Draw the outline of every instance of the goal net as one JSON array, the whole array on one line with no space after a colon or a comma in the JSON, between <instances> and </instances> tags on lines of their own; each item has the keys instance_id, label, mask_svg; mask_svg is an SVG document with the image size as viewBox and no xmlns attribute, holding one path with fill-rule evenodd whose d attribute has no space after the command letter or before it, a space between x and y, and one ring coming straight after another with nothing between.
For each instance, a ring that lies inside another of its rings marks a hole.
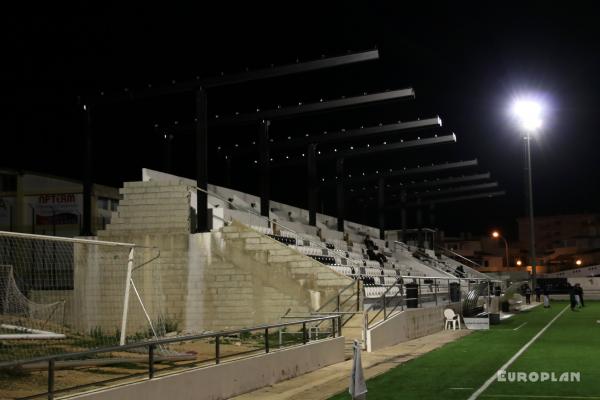
<instances>
[{"instance_id":1,"label":"goal net","mask_svg":"<svg viewBox=\"0 0 600 400\"><path fill-rule=\"evenodd\" d=\"M168 328L169 321L164 317L163 306L159 250L155 248L128 244L15 233L0 231L0 362L22 360L40 356L84 351L93 348L112 346L163 336Z\"/></svg>"}]
</instances>

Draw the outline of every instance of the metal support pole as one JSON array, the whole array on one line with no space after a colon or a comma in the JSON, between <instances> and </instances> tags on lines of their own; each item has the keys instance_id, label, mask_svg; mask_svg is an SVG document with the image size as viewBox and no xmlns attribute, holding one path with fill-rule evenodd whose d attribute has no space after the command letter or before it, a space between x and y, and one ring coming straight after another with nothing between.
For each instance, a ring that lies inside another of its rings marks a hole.
<instances>
[{"instance_id":1,"label":"metal support pole","mask_svg":"<svg viewBox=\"0 0 600 400\"><path fill-rule=\"evenodd\" d=\"M83 105L83 109L85 114L84 150L84 168L83 191L83 225L81 231L81 236L92 236L92 210L91 203L93 179L93 162L92 139L93 131L92 131L91 108L90 106Z\"/></svg>"},{"instance_id":2,"label":"metal support pole","mask_svg":"<svg viewBox=\"0 0 600 400\"><path fill-rule=\"evenodd\" d=\"M232 187L232 158L229 156L227 156L225 161L226 165L225 174L225 185L228 189Z\"/></svg>"},{"instance_id":3,"label":"metal support pole","mask_svg":"<svg viewBox=\"0 0 600 400\"><path fill-rule=\"evenodd\" d=\"M154 377L155 370L154 365L154 354L155 346L156 345L152 344L149 347L149 356L148 367L149 379L153 379Z\"/></svg>"},{"instance_id":4,"label":"metal support pole","mask_svg":"<svg viewBox=\"0 0 600 400\"><path fill-rule=\"evenodd\" d=\"M47 381L48 387L48 391L47 396L48 400L53 400L54 398L54 388L55 384L54 380L55 376L55 360L51 358L48 362L48 383Z\"/></svg>"},{"instance_id":5,"label":"metal support pole","mask_svg":"<svg viewBox=\"0 0 600 400\"><path fill-rule=\"evenodd\" d=\"M268 328L265 328L264 334L265 338L264 340L265 348L265 353L269 353L269 332Z\"/></svg>"},{"instance_id":6,"label":"metal support pole","mask_svg":"<svg viewBox=\"0 0 600 400\"><path fill-rule=\"evenodd\" d=\"M164 155L164 164L165 172L170 173L173 171L172 166L172 142L174 137L172 134L168 133L169 134L165 134L164 138L165 142Z\"/></svg>"},{"instance_id":7,"label":"metal support pole","mask_svg":"<svg viewBox=\"0 0 600 400\"><path fill-rule=\"evenodd\" d=\"M215 337L215 363L218 364L220 363L220 337L221 336L217 335Z\"/></svg>"},{"instance_id":8,"label":"metal support pole","mask_svg":"<svg viewBox=\"0 0 600 400\"><path fill-rule=\"evenodd\" d=\"M316 147L318 145L312 143L308 145L307 154L307 161L308 183L308 201L309 221L309 225L316 226L316 216L318 197L317 174Z\"/></svg>"},{"instance_id":9,"label":"metal support pole","mask_svg":"<svg viewBox=\"0 0 600 400\"><path fill-rule=\"evenodd\" d=\"M337 179L336 188L337 218L337 230L343 233L344 229L345 208L344 187L344 158L338 158L336 161L336 175Z\"/></svg>"},{"instance_id":10,"label":"metal support pole","mask_svg":"<svg viewBox=\"0 0 600 400\"><path fill-rule=\"evenodd\" d=\"M270 170L269 139L269 131L270 121L266 120L261 120L259 127L259 152L260 174L260 195L261 215L268 218L270 209Z\"/></svg>"},{"instance_id":11,"label":"metal support pole","mask_svg":"<svg viewBox=\"0 0 600 400\"><path fill-rule=\"evenodd\" d=\"M306 322L303 322L302 325L302 330L303 344L306 344L307 342Z\"/></svg>"},{"instance_id":12,"label":"metal support pole","mask_svg":"<svg viewBox=\"0 0 600 400\"><path fill-rule=\"evenodd\" d=\"M357 280L356 294L357 298L356 309L357 312L360 311L360 305L361 307L360 301L361 303L360 292L360 280Z\"/></svg>"},{"instance_id":13,"label":"metal support pole","mask_svg":"<svg viewBox=\"0 0 600 400\"><path fill-rule=\"evenodd\" d=\"M406 241L407 218L406 207L407 197L407 193L406 191L402 191L400 197L401 195L401 223L402 235L402 239L401 241L405 243Z\"/></svg>"},{"instance_id":14,"label":"metal support pole","mask_svg":"<svg viewBox=\"0 0 600 400\"><path fill-rule=\"evenodd\" d=\"M126 333L128 310L129 302L129 298L131 283L131 278L133 266L134 256L134 249L133 246L130 250L129 255L126 276L126 281L124 299L122 316L122 320L120 336L120 345L125 345L126 339Z\"/></svg>"},{"instance_id":15,"label":"metal support pole","mask_svg":"<svg viewBox=\"0 0 600 400\"><path fill-rule=\"evenodd\" d=\"M207 191L208 182L208 141L207 118L207 101L206 92L202 87L196 91L195 120L196 146L196 172L197 188ZM212 221L208 221L208 206L206 193L197 189L197 217L196 232L207 232L211 230Z\"/></svg>"},{"instance_id":16,"label":"metal support pole","mask_svg":"<svg viewBox=\"0 0 600 400\"><path fill-rule=\"evenodd\" d=\"M430 228L434 228L435 226L435 203L431 202L433 203L429 203L429 222Z\"/></svg>"},{"instance_id":17,"label":"metal support pole","mask_svg":"<svg viewBox=\"0 0 600 400\"><path fill-rule=\"evenodd\" d=\"M534 216L533 199L532 179L531 158L530 136L528 132L526 136L527 156L528 182L529 217L530 233L530 260L532 268L532 287L534 290L537 286L536 278L537 280L536 261L535 236Z\"/></svg>"},{"instance_id":18,"label":"metal support pole","mask_svg":"<svg viewBox=\"0 0 600 400\"><path fill-rule=\"evenodd\" d=\"M378 181L378 219L379 235L379 239L385 240L385 179L381 176Z\"/></svg>"}]
</instances>

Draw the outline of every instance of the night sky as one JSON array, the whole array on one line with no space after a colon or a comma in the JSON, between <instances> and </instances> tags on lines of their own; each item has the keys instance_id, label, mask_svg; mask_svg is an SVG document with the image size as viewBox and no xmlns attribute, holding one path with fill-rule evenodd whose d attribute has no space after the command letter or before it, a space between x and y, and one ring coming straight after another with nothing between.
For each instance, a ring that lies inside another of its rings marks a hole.
<instances>
[{"instance_id":1,"label":"night sky","mask_svg":"<svg viewBox=\"0 0 600 400\"><path fill-rule=\"evenodd\" d=\"M32 13L8 14L3 29L4 66L2 100L6 117L3 126L0 165L82 179L83 124L76 97L134 89L226 73L310 60L378 47L381 57L376 61L209 91L209 116L315 101L413 86L417 99L273 123L270 136L277 140L298 135L440 116L445 124L441 129L417 135L457 133L457 143L389 155L356 159L346 165L351 174L370 173L383 168L397 168L478 158L480 167L438 175L453 176L489 171L507 193L504 197L443 205L437 207L436 223L449 234L467 231L482 233L498 227L514 237L517 217L524 215L522 141L507 112L515 95L531 93L544 99L546 110L544 128L533 142L534 200L537 215L600 211L598 175L600 80L600 26L591 4L570 2L571 7L559 7L547 1L513 3L489 3L479 9L454 2L440 2L418 9L373 2L340 3L329 8L294 2L295 7L242 8L232 3L216 9L126 9L120 4ZM163 132L153 127L192 122L194 106L193 96L183 95L101 107L94 111L94 182L120 187L123 181L139 179L141 167L165 168ZM256 138L256 126L210 129L210 183L223 184L223 155L236 143L245 148ZM272 199L306 207L305 167L277 170L273 176ZM194 178L193 135L181 133L174 137L173 173ZM233 188L258 194L258 171L252 157L233 161ZM375 224L375 213L365 213L352 201L348 204L349 218ZM324 211L335 215L334 190L322 195ZM334 163L319 164L319 176L333 177ZM399 226L398 211L389 214L390 228Z\"/></svg>"}]
</instances>

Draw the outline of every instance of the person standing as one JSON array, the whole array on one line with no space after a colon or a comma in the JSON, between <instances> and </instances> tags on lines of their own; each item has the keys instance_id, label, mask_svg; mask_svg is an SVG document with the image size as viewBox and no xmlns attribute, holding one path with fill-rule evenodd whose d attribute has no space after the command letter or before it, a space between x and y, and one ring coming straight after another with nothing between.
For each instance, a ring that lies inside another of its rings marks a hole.
<instances>
[{"instance_id":1,"label":"person standing","mask_svg":"<svg viewBox=\"0 0 600 400\"><path fill-rule=\"evenodd\" d=\"M539 285L535 287L536 302L540 303L540 296L542 292L542 290L540 286Z\"/></svg>"},{"instance_id":2,"label":"person standing","mask_svg":"<svg viewBox=\"0 0 600 400\"><path fill-rule=\"evenodd\" d=\"M575 297L575 288L569 282L568 285L568 290L570 301L571 310L574 311L577 304Z\"/></svg>"},{"instance_id":3,"label":"person standing","mask_svg":"<svg viewBox=\"0 0 600 400\"><path fill-rule=\"evenodd\" d=\"M545 286L543 292L543 296L544 308L549 308L550 306L550 304L549 291L547 286Z\"/></svg>"},{"instance_id":4,"label":"person standing","mask_svg":"<svg viewBox=\"0 0 600 400\"><path fill-rule=\"evenodd\" d=\"M580 307L584 307L583 292L583 290L580 284L578 282L575 286L575 292L579 299L579 305Z\"/></svg>"},{"instance_id":5,"label":"person standing","mask_svg":"<svg viewBox=\"0 0 600 400\"><path fill-rule=\"evenodd\" d=\"M531 297L532 291L528 284L525 288L526 305L527 304L531 304Z\"/></svg>"}]
</instances>

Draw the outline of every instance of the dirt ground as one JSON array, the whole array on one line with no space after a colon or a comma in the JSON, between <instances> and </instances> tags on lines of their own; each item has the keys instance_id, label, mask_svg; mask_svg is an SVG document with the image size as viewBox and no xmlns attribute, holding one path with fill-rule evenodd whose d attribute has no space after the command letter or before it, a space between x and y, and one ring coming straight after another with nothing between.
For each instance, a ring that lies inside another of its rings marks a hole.
<instances>
[{"instance_id":1,"label":"dirt ground","mask_svg":"<svg viewBox=\"0 0 600 400\"><path fill-rule=\"evenodd\" d=\"M147 354L124 353L111 353L110 358L128 358L133 360L125 364L80 367L67 369L60 369L59 363L55 372L55 390L68 389L76 386L89 385L85 389L80 388L76 391L89 390L134 380L147 379ZM47 372L43 370L31 371L24 370L16 371L0 371L0 399L12 399L30 396L47 391ZM168 348L169 353L187 354L193 356L192 360L172 362L167 361L155 363L155 375L159 375L179 371L186 368L214 364L215 350L215 344L205 341L195 341L171 345ZM220 343L220 353L222 358L227 357L236 358L263 351L263 345L254 341L246 341L234 340L228 343ZM157 350L157 357L161 356L161 351Z\"/></svg>"}]
</instances>

